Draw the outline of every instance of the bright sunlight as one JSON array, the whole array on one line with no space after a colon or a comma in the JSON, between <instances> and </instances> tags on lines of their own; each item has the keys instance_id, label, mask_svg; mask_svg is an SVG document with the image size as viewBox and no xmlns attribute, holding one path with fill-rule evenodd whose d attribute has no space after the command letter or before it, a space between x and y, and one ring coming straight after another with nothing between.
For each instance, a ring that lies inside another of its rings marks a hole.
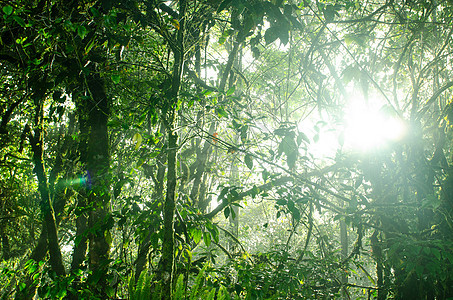
<instances>
[{"instance_id":1,"label":"bright sunlight","mask_svg":"<svg viewBox=\"0 0 453 300\"><path fill-rule=\"evenodd\" d=\"M406 132L406 125L395 113L388 105L376 105L377 101L370 101L368 104L358 99L349 103L346 108L344 113L345 127L345 132L344 134L346 147L358 150L365 151L383 147L390 142L398 141L403 138Z\"/></svg>"}]
</instances>

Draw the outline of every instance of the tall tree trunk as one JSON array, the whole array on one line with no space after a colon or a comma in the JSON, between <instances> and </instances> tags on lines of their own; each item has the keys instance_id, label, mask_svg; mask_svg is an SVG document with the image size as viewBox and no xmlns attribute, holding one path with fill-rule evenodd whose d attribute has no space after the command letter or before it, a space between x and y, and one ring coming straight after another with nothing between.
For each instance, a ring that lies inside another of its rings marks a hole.
<instances>
[{"instance_id":1,"label":"tall tree trunk","mask_svg":"<svg viewBox=\"0 0 453 300\"><path fill-rule=\"evenodd\" d=\"M86 166L85 186L87 193L87 204L90 208L87 218L88 218L88 223L83 214L78 217L78 234L83 234L85 227L90 229L90 234L88 235L89 245L89 267L93 274L93 278L100 278L92 282L97 290L104 296L107 285L106 275L108 268L108 261L110 248L109 239L110 234L109 227L110 183L110 176L109 172L110 164L109 141L107 124L109 116L109 102L105 91L104 82L95 70L91 70L91 74L86 79L87 92L84 105L85 110L79 115L79 119L86 120L86 157L82 157L82 161L84 161ZM83 243L79 248L74 249L80 253L74 253L73 267L77 267L80 263L81 258L86 246Z\"/></svg>"},{"instance_id":2,"label":"tall tree trunk","mask_svg":"<svg viewBox=\"0 0 453 300\"><path fill-rule=\"evenodd\" d=\"M85 260L88 247L88 238L87 234L88 226L87 197L87 186L83 184L83 176L87 174L79 174L81 181L80 191L77 198L76 215L76 230L74 246L72 254L71 271L72 272L82 268L82 265ZM86 165L87 157L87 146L89 131L87 111L86 103L78 97L77 93L72 93L72 99L76 105L80 139L77 148L80 161ZM76 278L72 284L74 290L79 290L80 279ZM70 294L68 299L77 299L77 295Z\"/></svg>"},{"instance_id":3,"label":"tall tree trunk","mask_svg":"<svg viewBox=\"0 0 453 300\"><path fill-rule=\"evenodd\" d=\"M174 218L176 203L176 188L177 182L176 165L176 161L178 149L178 135L175 129L177 122L176 116L177 105L181 81L184 58L184 41L186 6L186 0L180 0L179 5L180 27L178 31L175 51L174 52L174 63L172 73L172 85L167 97L168 105L168 111L164 117L168 133L167 168L167 187L164 205L163 222L163 241L162 254L160 262L161 277L163 280L163 285L161 299L172 299L172 294L171 296L173 277L175 272L174 267L175 263L174 258Z\"/></svg>"},{"instance_id":4,"label":"tall tree trunk","mask_svg":"<svg viewBox=\"0 0 453 300\"><path fill-rule=\"evenodd\" d=\"M153 201L158 201L159 204L164 202L163 201L164 194L163 196L165 174L166 168L165 163L167 158L163 151L157 158L158 163L156 175L150 174L149 175L152 179L154 183L154 187L152 197ZM135 282L137 282L141 273L145 268L147 261L151 244L151 234L158 229L150 226L146 235L143 241L139 245L137 253L137 258L135 262ZM166 135L165 128L162 124L159 131L164 135ZM159 145L162 149L165 143L164 139L159 140Z\"/></svg>"},{"instance_id":5,"label":"tall tree trunk","mask_svg":"<svg viewBox=\"0 0 453 300\"><path fill-rule=\"evenodd\" d=\"M341 249L342 259L345 260L348 256L348 243L349 243L348 239L347 226L345 220L341 219L340 222L340 233ZM342 272L341 278L342 288L342 293L343 299L348 299L347 291L348 277L348 276L346 272Z\"/></svg>"},{"instance_id":6,"label":"tall tree trunk","mask_svg":"<svg viewBox=\"0 0 453 300\"><path fill-rule=\"evenodd\" d=\"M171 299L171 290L174 271L174 217L176 200L175 196L177 179L176 181L176 164L177 142L178 138L177 133L170 129L168 138L169 138L167 181L167 191L164 206L164 219L162 256L160 261L162 274L163 283L164 285L162 291L162 299Z\"/></svg>"},{"instance_id":7,"label":"tall tree trunk","mask_svg":"<svg viewBox=\"0 0 453 300\"><path fill-rule=\"evenodd\" d=\"M379 241L378 236L378 232L376 229L370 238L370 242L374 259L375 259L376 263L377 284L378 292L377 299L379 300L383 300L387 298L387 292L384 285L383 262L383 256L381 246L381 241Z\"/></svg>"},{"instance_id":8,"label":"tall tree trunk","mask_svg":"<svg viewBox=\"0 0 453 300\"><path fill-rule=\"evenodd\" d=\"M65 270L63 265L61 252L60 250L56 224L54 210L51 201L49 188L43 158L43 142L42 126L43 128L42 119L42 106L40 105L37 109L36 123L35 127L34 134L30 136L30 142L33 154L33 159L35 167L34 169L38 179L38 187L41 198L41 211L43 215L43 232L45 232L47 236L47 241L50 258L50 263L53 271L55 271L57 275L65 275Z\"/></svg>"},{"instance_id":9,"label":"tall tree trunk","mask_svg":"<svg viewBox=\"0 0 453 300\"><path fill-rule=\"evenodd\" d=\"M29 136L30 144L33 156L34 170L38 180L38 190L41 197L42 229L37 245L32 253L31 258L37 262L43 260L49 250L50 257L49 261L52 269L57 275L62 276L66 275L59 244L55 214L51 200L49 185L47 180L47 176L43 159L43 150L44 140L42 131L43 125L43 107L41 101L36 101L35 125L33 132L29 132ZM32 299L36 291L36 286L31 278L26 278L26 284L27 288L16 294L16 299ZM44 97L44 91L38 91L36 96L39 100Z\"/></svg>"}]
</instances>

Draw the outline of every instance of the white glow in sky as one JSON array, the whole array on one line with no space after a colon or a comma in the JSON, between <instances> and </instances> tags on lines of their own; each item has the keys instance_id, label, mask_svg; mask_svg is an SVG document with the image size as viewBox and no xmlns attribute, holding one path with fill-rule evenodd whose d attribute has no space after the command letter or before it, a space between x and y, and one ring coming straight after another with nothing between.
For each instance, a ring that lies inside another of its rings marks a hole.
<instances>
[{"instance_id":1,"label":"white glow in sky","mask_svg":"<svg viewBox=\"0 0 453 300\"><path fill-rule=\"evenodd\" d=\"M371 103L367 105L364 101L351 101L345 110L344 120L345 122L345 130L344 134L346 147L361 150L367 150L384 146L389 142L396 141L402 138L406 131L406 127L403 121L396 116L396 115L382 109L382 105L379 107Z\"/></svg>"}]
</instances>

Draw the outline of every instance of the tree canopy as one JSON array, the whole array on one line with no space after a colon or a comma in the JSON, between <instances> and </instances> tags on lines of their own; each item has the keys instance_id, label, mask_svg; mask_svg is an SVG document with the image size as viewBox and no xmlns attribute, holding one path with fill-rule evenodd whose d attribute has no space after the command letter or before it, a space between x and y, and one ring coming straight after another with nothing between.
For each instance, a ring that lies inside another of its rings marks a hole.
<instances>
[{"instance_id":1,"label":"tree canopy","mask_svg":"<svg viewBox=\"0 0 453 300\"><path fill-rule=\"evenodd\" d=\"M0 33L0 294L3 299L438 299L453 299L453 67L453 1L255 0L196 0L54 1L14 0L1 4Z\"/></svg>"}]
</instances>

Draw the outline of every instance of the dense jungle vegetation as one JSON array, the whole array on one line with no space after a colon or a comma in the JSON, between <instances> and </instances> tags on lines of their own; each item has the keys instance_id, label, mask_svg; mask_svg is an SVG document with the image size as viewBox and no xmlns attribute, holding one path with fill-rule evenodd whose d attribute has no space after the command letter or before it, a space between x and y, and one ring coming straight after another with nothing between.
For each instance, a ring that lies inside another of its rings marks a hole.
<instances>
[{"instance_id":1,"label":"dense jungle vegetation","mask_svg":"<svg viewBox=\"0 0 453 300\"><path fill-rule=\"evenodd\" d=\"M6 299L453 299L453 12L453 1L431 0L171 0L13 0L0 3L0 298Z\"/></svg>"}]
</instances>

